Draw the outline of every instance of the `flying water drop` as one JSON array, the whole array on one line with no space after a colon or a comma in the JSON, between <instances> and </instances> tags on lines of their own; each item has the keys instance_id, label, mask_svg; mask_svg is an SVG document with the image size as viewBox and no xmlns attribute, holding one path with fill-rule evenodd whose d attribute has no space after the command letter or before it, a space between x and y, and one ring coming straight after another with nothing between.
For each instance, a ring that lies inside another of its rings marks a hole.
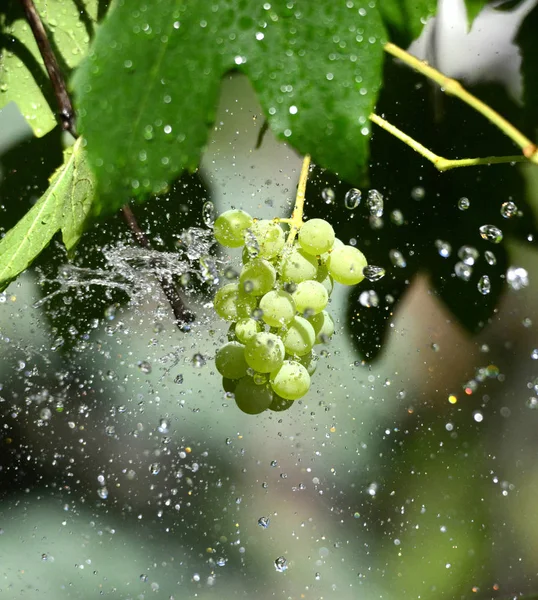
<instances>
[{"instance_id":1,"label":"flying water drop","mask_svg":"<svg viewBox=\"0 0 538 600\"><path fill-rule=\"evenodd\" d=\"M367 205L369 209L371 215L379 218L383 216L384 204L383 195L377 190L369 190L367 198Z\"/></svg>"},{"instance_id":2,"label":"flying water drop","mask_svg":"<svg viewBox=\"0 0 538 600\"><path fill-rule=\"evenodd\" d=\"M380 280L384 277L386 272L384 268L377 266L371 265L367 265L363 270L363 276L371 282L375 282Z\"/></svg>"},{"instance_id":3,"label":"flying water drop","mask_svg":"<svg viewBox=\"0 0 538 600\"><path fill-rule=\"evenodd\" d=\"M483 295L488 295L491 291L491 283L489 278L487 275L483 275L478 282L477 287L479 292Z\"/></svg>"},{"instance_id":4,"label":"flying water drop","mask_svg":"<svg viewBox=\"0 0 538 600\"><path fill-rule=\"evenodd\" d=\"M362 194L361 191L356 188L351 188L346 194L344 199L345 207L350 210L353 210L358 207L361 201Z\"/></svg>"},{"instance_id":5,"label":"flying water drop","mask_svg":"<svg viewBox=\"0 0 538 600\"><path fill-rule=\"evenodd\" d=\"M501 242L503 238L503 234L501 230L497 227L493 225L482 225L479 229L480 234L482 238L493 243L497 244Z\"/></svg>"}]
</instances>

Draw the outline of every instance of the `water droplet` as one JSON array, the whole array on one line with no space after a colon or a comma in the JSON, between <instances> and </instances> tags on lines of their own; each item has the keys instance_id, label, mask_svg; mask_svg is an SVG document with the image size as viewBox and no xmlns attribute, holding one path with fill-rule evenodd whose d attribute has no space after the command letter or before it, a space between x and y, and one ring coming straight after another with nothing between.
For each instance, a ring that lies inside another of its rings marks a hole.
<instances>
[{"instance_id":1,"label":"water droplet","mask_svg":"<svg viewBox=\"0 0 538 600\"><path fill-rule=\"evenodd\" d=\"M468 198L464 197L463 197L458 200L458 208L463 211L468 209L470 206L470 202Z\"/></svg>"},{"instance_id":2,"label":"water droplet","mask_svg":"<svg viewBox=\"0 0 538 600\"><path fill-rule=\"evenodd\" d=\"M493 266L495 265L497 261L495 256L492 251L487 250L486 252L485 250L484 256L489 265Z\"/></svg>"},{"instance_id":3,"label":"water droplet","mask_svg":"<svg viewBox=\"0 0 538 600\"><path fill-rule=\"evenodd\" d=\"M369 291L364 291L360 294L359 298L359 302L362 306L370 308L371 307L378 307L379 303L379 298L377 294L374 290L367 290Z\"/></svg>"},{"instance_id":4,"label":"water droplet","mask_svg":"<svg viewBox=\"0 0 538 600\"><path fill-rule=\"evenodd\" d=\"M328 187L322 190L322 197L326 204L333 204L335 199L335 193L333 189Z\"/></svg>"},{"instance_id":5,"label":"water droplet","mask_svg":"<svg viewBox=\"0 0 538 600\"><path fill-rule=\"evenodd\" d=\"M178 384L182 384L184 380L184 379L182 374L178 374L174 379L174 383Z\"/></svg>"},{"instance_id":6,"label":"water droplet","mask_svg":"<svg viewBox=\"0 0 538 600\"><path fill-rule=\"evenodd\" d=\"M371 265L367 265L363 270L363 276L371 282L375 282L380 280L384 277L386 272L384 268L377 266Z\"/></svg>"},{"instance_id":7,"label":"water droplet","mask_svg":"<svg viewBox=\"0 0 538 600\"><path fill-rule=\"evenodd\" d=\"M257 522L259 526L265 529L269 526L270 522L269 518L267 517L260 517Z\"/></svg>"},{"instance_id":8,"label":"water droplet","mask_svg":"<svg viewBox=\"0 0 538 600\"><path fill-rule=\"evenodd\" d=\"M346 193L344 202L346 209L353 210L359 206L361 199L362 195L361 191L356 188L352 188Z\"/></svg>"},{"instance_id":9,"label":"water droplet","mask_svg":"<svg viewBox=\"0 0 538 600\"><path fill-rule=\"evenodd\" d=\"M518 291L529 286L529 278L527 270L521 267L509 267L506 275L507 281L509 285L513 290Z\"/></svg>"},{"instance_id":10,"label":"water droplet","mask_svg":"<svg viewBox=\"0 0 538 600\"><path fill-rule=\"evenodd\" d=\"M390 218L393 224L399 226L403 225L404 221L404 217L402 212L400 210L396 209L396 210L391 211Z\"/></svg>"},{"instance_id":11,"label":"water droplet","mask_svg":"<svg viewBox=\"0 0 538 600\"><path fill-rule=\"evenodd\" d=\"M138 367L142 373L146 374L150 374L152 371L152 364L147 361L141 361L138 363Z\"/></svg>"},{"instance_id":12,"label":"water droplet","mask_svg":"<svg viewBox=\"0 0 538 600\"><path fill-rule=\"evenodd\" d=\"M482 413L478 411L475 411L473 414L473 418L475 422L482 422L484 418L484 417Z\"/></svg>"},{"instance_id":13,"label":"water droplet","mask_svg":"<svg viewBox=\"0 0 538 600\"><path fill-rule=\"evenodd\" d=\"M436 250L437 249L440 256L444 258L448 258L451 254L452 253L452 249L451 244L447 242L439 239L435 241Z\"/></svg>"},{"instance_id":14,"label":"water droplet","mask_svg":"<svg viewBox=\"0 0 538 600\"><path fill-rule=\"evenodd\" d=\"M199 354L201 353L197 353L193 356L192 363L195 368L200 368L206 365L206 360L203 355Z\"/></svg>"},{"instance_id":15,"label":"water droplet","mask_svg":"<svg viewBox=\"0 0 538 600\"><path fill-rule=\"evenodd\" d=\"M503 217L508 219L513 217L517 215L518 213L518 209L515 203L511 201L507 201L502 204L500 212Z\"/></svg>"},{"instance_id":16,"label":"water droplet","mask_svg":"<svg viewBox=\"0 0 538 600\"><path fill-rule=\"evenodd\" d=\"M282 556L279 556L274 562L275 568L277 572L283 572L287 570L288 566L287 560Z\"/></svg>"},{"instance_id":17,"label":"water droplet","mask_svg":"<svg viewBox=\"0 0 538 600\"><path fill-rule=\"evenodd\" d=\"M395 267L401 268L405 268L407 265L406 261L402 253L398 250L392 249L389 253L389 257L392 263Z\"/></svg>"},{"instance_id":18,"label":"water droplet","mask_svg":"<svg viewBox=\"0 0 538 600\"><path fill-rule=\"evenodd\" d=\"M250 229L245 233L245 248L248 258L252 259L257 257L260 251L259 243L258 243L257 239Z\"/></svg>"},{"instance_id":19,"label":"water droplet","mask_svg":"<svg viewBox=\"0 0 538 600\"><path fill-rule=\"evenodd\" d=\"M158 430L159 432L164 434L169 432L169 422L165 419L161 419L159 423Z\"/></svg>"},{"instance_id":20,"label":"water droplet","mask_svg":"<svg viewBox=\"0 0 538 600\"><path fill-rule=\"evenodd\" d=\"M479 229L480 234L482 238L493 243L500 243L503 238L503 234L501 230L497 227L493 225L482 225Z\"/></svg>"},{"instance_id":21,"label":"water droplet","mask_svg":"<svg viewBox=\"0 0 538 600\"><path fill-rule=\"evenodd\" d=\"M472 275L473 270L471 266L469 266L462 262L457 262L454 268L455 275L464 281L469 281Z\"/></svg>"},{"instance_id":22,"label":"water droplet","mask_svg":"<svg viewBox=\"0 0 538 600\"><path fill-rule=\"evenodd\" d=\"M378 488L378 484L374 482L368 486L367 491L368 495L372 496L372 497L376 495Z\"/></svg>"},{"instance_id":23,"label":"water droplet","mask_svg":"<svg viewBox=\"0 0 538 600\"><path fill-rule=\"evenodd\" d=\"M422 187L418 186L414 188L413 188L411 192L411 196L414 200L418 201L422 200L425 196L425 189Z\"/></svg>"},{"instance_id":24,"label":"water droplet","mask_svg":"<svg viewBox=\"0 0 538 600\"><path fill-rule=\"evenodd\" d=\"M102 486L104 487L99 488L97 492L98 495L101 499L106 500L108 497L108 490L106 486Z\"/></svg>"},{"instance_id":25,"label":"water droplet","mask_svg":"<svg viewBox=\"0 0 538 600\"><path fill-rule=\"evenodd\" d=\"M471 246L463 245L458 251L458 256L466 265L473 266L475 262L479 257L479 253L477 249Z\"/></svg>"},{"instance_id":26,"label":"water droplet","mask_svg":"<svg viewBox=\"0 0 538 600\"><path fill-rule=\"evenodd\" d=\"M382 217L384 208L384 202L382 194L377 190L369 190L366 202L369 209L371 215L378 218Z\"/></svg>"},{"instance_id":27,"label":"water droplet","mask_svg":"<svg viewBox=\"0 0 538 600\"><path fill-rule=\"evenodd\" d=\"M152 475L156 475L160 473L161 467L159 463L153 463L149 466L149 470Z\"/></svg>"},{"instance_id":28,"label":"water droplet","mask_svg":"<svg viewBox=\"0 0 538 600\"><path fill-rule=\"evenodd\" d=\"M213 227L215 220L215 208L214 204L210 201L206 201L202 208L202 215L203 221L207 227Z\"/></svg>"},{"instance_id":29,"label":"water droplet","mask_svg":"<svg viewBox=\"0 0 538 600\"><path fill-rule=\"evenodd\" d=\"M491 283L489 278L487 275L483 275L478 282L477 287L480 293L484 295L488 295L491 291Z\"/></svg>"}]
</instances>

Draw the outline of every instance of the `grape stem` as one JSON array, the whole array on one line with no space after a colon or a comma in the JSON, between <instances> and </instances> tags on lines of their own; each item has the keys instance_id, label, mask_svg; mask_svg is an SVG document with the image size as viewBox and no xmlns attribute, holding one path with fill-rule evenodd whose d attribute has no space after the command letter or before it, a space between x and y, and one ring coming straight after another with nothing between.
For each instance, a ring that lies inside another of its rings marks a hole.
<instances>
[{"instance_id":1,"label":"grape stem","mask_svg":"<svg viewBox=\"0 0 538 600\"><path fill-rule=\"evenodd\" d=\"M304 157L301 171L296 196L294 208L291 219L279 219L279 222L285 222L291 225L286 244L291 247L299 230L303 224L303 214L305 197L305 193L309 170L311 159L309 154Z\"/></svg>"},{"instance_id":2,"label":"grape stem","mask_svg":"<svg viewBox=\"0 0 538 600\"><path fill-rule=\"evenodd\" d=\"M463 88L460 82L446 76L431 66L425 61L421 60L395 45L387 42L384 47L385 51L438 84L446 94L457 97L481 114L512 140L521 150L523 154L516 156L469 158L467 159L453 160L439 156L378 115L373 113L369 116L370 120L396 137L431 162L440 171L445 171L459 167L520 162L530 162L538 165L538 146L528 138L493 109Z\"/></svg>"}]
</instances>

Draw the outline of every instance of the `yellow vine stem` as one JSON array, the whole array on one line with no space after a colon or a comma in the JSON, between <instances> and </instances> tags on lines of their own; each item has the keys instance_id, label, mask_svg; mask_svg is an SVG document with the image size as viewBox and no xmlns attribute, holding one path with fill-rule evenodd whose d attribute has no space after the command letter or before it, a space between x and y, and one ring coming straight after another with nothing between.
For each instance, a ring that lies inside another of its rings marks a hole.
<instances>
[{"instance_id":1,"label":"yellow vine stem","mask_svg":"<svg viewBox=\"0 0 538 600\"><path fill-rule=\"evenodd\" d=\"M441 157L430 151L421 144L376 114L370 114L370 120L390 133L408 145L434 164L438 170L443 171L459 167L529 161L538 165L538 146L528 138L498 113L486 104L464 89L460 82L444 75L432 67L428 63L417 58L392 43L387 43L384 47L385 51L432 80L438 84L445 93L457 97L480 113L496 126L516 144L522 149L523 156L489 157L452 160Z\"/></svg>"},{"instance_id":2,"label":"yellow vine stem","mask_svg":"<svg viewBox=\"0 0 538 600\"><path fill-rule=\"evenodd\" d=\"M288 246L292 245L295 238L299 230L303 223L303 213L305 197L305 193L309 170L311 160L310 155L305 155L302 166L298 185L294 208L291 219L279 219L280 222L286 222L290 225L290 229L286 243Z\"/></svg>"},{"instance_id":3,"label":"yellow vine stem","mask_svg":"<svg viewBox=\"0 0 538 600\"><path fill-rule=\"evenodd\" d=\"M432 163L441 172L460 167L521 162L528 162L527 158L521 155L500 157L496 156L476 158L456 159L449 159L439 156L405 133L378 115L372 113L368 118L373 122L410 147Z\"/></svg>"}]
</instances>

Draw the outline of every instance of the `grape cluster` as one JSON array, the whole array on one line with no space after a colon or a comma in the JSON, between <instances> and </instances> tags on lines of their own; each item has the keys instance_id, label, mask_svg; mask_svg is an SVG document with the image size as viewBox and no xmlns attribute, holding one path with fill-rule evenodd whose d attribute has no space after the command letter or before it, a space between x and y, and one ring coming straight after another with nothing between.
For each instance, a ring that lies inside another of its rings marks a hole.
<instances>
[{"instance_id":1,"label":"grape cluster","mask_svg":"<svg viewBox=\"0 0 538 600\"><path fill-rule=\"evenodd\" d=\"M214 224L214 238L223 246L234 248L243 247L242 268L238 283L228 283L219 289L214 298L214 309L220 317L232 323L228 335L229 341L216 352L215 360L216 368L222 376L225 391L233 393L238 407L248 414L259 414L268 408L276 411L288 409L295 400L304 396L310 388L310 378L316 368L317 357L313 347L328 341L334 333L334 323L326 308L335 281L347 285L355 285L364 279L363 270L367 265L365 257L357 248L345 245L335 237L334 229L326 220L314 219L300 223L297 236L292 233L287 240L279 220L256 220L243 210L229 210L218 217Z\"/></svg>"}]
</instances>

